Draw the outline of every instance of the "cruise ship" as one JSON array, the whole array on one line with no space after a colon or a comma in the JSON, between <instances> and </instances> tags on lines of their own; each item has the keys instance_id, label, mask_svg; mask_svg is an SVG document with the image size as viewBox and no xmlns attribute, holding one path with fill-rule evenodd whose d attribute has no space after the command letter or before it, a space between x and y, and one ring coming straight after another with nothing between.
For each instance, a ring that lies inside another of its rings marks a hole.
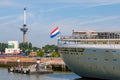
<instances>
[{"instance_id":1,"label":"cruise ship","mask_svg":"<svg viewBox=\"0 0 120 80\"><path fill-rule=\"evenodd\" d=\"M57 41L58 46L59 48L59 52L60 52L63 59L66 64L70 70L71 70L78 75L82 77L89 78L107 79L118 79L120 80L120 31L108 31L96 32L91 30L89 31L74 31L73 29L71 36L60 36Z\"/></svg>"}]
</instances>

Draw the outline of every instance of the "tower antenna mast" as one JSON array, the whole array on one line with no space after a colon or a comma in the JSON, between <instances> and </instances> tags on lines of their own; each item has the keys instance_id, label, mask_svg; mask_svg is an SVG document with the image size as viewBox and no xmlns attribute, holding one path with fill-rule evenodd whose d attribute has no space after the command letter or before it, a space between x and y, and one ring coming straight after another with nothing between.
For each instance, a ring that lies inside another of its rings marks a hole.
<instances>
[{"instance_id":1,"label":"tower antenna mast","mask_svg":"<svg viewBox=\"0 0 120 80\"><path fill-rule=\"evenodd\" d=\"M24 5L24 25L26 25L26 8L27 10L26 5L26 0L25 0Z\"/></svg>"},{"instance_id":2,"label":"tower antenna mast","mask_svg":"<svg viewBox=\"0 0 120 80\"><path fill-rule=\"evenodd\" d=\"M23 32L23 43L26 43L26 33L28 30L26 23L26 8L27 10L26 5L26 0L24 0L24 17L23 15L24 21L23 19L24 23L23 21L23 27L19 29Z\"/></svg>"}]
</instances>

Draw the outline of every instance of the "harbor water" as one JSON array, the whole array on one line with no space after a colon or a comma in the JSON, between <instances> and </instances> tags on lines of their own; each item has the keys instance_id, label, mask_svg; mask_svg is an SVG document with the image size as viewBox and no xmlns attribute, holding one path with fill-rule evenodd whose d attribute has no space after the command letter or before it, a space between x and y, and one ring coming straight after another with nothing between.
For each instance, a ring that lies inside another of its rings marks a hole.
<instances>
[{"instance_id":1,"label":"harbor water","mask_svg":"<svg viewBox=\"0 0 120 80\"><path fill-rule=\"evenodd\" d=\"M71 73L66 72L68 73L63 72L65 73L61 72L55 72L52 74L46 74L42 75L36 74L30 75L24 74L14 73L10 72L10 74L7 69L8 68L0 68L0 76L1 80L74 80L78 78L81 78L75 74L70 72Z\"/></svg>"}]
</instances>

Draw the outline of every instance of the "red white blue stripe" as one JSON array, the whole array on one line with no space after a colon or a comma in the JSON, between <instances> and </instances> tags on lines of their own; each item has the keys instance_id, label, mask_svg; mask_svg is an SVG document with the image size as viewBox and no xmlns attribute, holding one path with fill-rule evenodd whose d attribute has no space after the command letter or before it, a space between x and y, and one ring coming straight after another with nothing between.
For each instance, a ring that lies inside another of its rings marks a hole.
<instances>
[{"instance_id":1,"label":"red white blue stripe","mask_svg":"<svg viewBox=\"0 0 120 80\"><path fill-rule=\"evenodd\" d=\"M54 28L50 34L50 37L53 38L59 34L60 34L60 32L59 27L56 27L55 30Z\"/></svg>"}]
</instances>

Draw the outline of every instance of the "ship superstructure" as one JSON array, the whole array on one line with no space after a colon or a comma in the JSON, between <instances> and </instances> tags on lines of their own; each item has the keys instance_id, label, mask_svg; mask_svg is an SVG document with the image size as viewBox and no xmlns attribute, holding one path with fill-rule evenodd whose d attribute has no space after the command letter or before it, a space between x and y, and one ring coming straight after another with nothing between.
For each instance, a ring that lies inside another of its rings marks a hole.
<instances>
[{"instance_id":1,"label":"ship superstructure","mask_svg":"<svg viewBox=\"0 0 120 80\"><path fill-rule=\"evenodd\" d=\"M120 31L101 32L90 31L84 32L86 31L73 31L71 36L61 36L58 40L59 52L60 52L62 57L66 64L69 68L70 69L77 74L83 77L97 78L106 79L120 79Z\"/></svg>"}]
</instances>

